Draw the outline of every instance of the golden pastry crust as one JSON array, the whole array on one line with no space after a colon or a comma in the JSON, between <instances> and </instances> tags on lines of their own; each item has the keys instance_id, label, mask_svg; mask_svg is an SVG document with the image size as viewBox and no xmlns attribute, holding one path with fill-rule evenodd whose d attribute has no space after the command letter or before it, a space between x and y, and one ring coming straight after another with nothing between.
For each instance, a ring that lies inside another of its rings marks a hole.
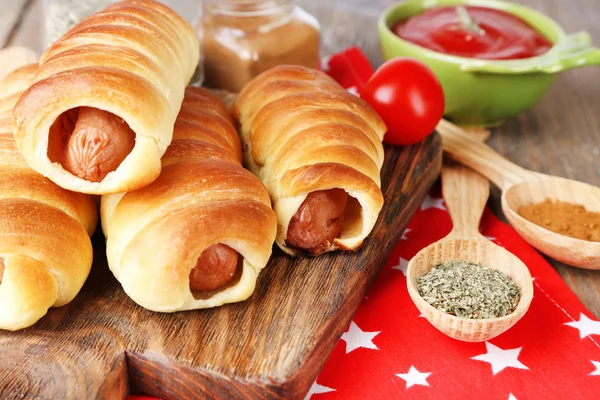
<instances>
[{"instance_id":1,"label":"golden pastry crust","mask_svg":"<svg viewBox=\"0 0 600 400\"><path fill-rule=\"evenodd\" d=\"M199 39L189 24L166 6L151 0L126 0L110 6L103 11L91 16L74 27L44 53L34 83L20 98L15 108L13 120L18 147L31 167L64 188L83 193L102 194L133 190L151 183L160 173L160 160L172 138L173 128L183 97L185 87L193 75L199 59ZM63 112L83 106L100 109L123 119L136 134L134 148L118 167L99 182L92 182L81 178L68 171L58 162L52 162L48 156L48 139L50 127Z\"/></svg>"},{"instance_id":2,"label":"golden pastry crust","mask_svg":"<svg viewBox=\"0 0 600 400\"><path fill-rule=\"evenodd\" d=\"M304 252L314 255L337 249L357 249L371 231L383 204L383 198L380 187L380 171L384 157L382 141L386 128L378 114L364 101L349 93L327 75L319 71L297 66L278 66L258 76L242 90L234 106L234 115L238 120L244 145L244 162L265 184L272 199L279 223L276 243L288 254L297 255L300 251L286 245L288 224L310 192L337 188L344 189L351 198L347 206L341 236L328 245Z\"/></svg>"},{"instance_id":3,"label":"golden pastry crust","mask_svg":"<svg viewBox=\"0 0 600 400\"><path fill-rule=\"evenodd\" d=\"M30 169L15 144L10 117L11 110L19 95L32 82L37 66L31 65L17 70L7 76L0 84L0 92L7 97L0 101L0 238L0 253L4 266L0 287L0 329L15 330L31 326L47 313L48 307L59 307L71 301L82 287L90 271L93 252L89 235L94 232L97 222L97 208L90 196L67 191Z\"/></svg>"},{"instance_id":4,"label":"golden pastry crust","mask_svg":"<svg viewBox=\"0 0 600 400\"><path fill-rule=\"evenodd\" d=\"M173 140L162 160L162 171L158 179L148 186L125 194L107 195L102 197L102 222L107 241L107 254L110 268L129 296L140 305L153 311L170 312L211 307L244 300L253 292L258 273L268 263L276 231L276 217L271 207L269 196L263 184L241 165L241 143L231 117L222 103L211 93L203 89L189 87L176 123ZM240 274L234 281L216 291L193 293L190 289L190 274L200 254L211 245L224 244L238 252L244 259Z\"/></svg>"}]
</instances>

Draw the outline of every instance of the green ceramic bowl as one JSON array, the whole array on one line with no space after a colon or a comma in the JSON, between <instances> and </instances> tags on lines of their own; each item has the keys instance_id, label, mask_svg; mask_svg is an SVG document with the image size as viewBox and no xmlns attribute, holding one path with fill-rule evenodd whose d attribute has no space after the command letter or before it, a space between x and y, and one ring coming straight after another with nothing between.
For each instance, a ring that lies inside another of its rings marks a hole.
<instances>
[{"instance_id":1,"label":"green ceramic bowl","mask_svg":"<svg viewBox=\"0 0 600 400\"><path fill-rule=\"evenodd\" d=\"M495 125L528 109L546 92L558 72L587 65L600 65L600 50L591 46L590 36L585 32L569 35L552 19L527 7L508 2L493 0L409 0L389 7L383 14L378 23L378 28L383 55L386 60L401 56L411 57L421 60L431 67L440 79L446 96L445 116L457 123L475 125ZM551 41L554 45L551 50L541 56L517 60L487 60L454 56L430 50L401 39L389 29L396 22L419 14L428 8L444 5L459 5L461 4L483 6L507 11L527 22Z\"/></svg>"}]
</instances>

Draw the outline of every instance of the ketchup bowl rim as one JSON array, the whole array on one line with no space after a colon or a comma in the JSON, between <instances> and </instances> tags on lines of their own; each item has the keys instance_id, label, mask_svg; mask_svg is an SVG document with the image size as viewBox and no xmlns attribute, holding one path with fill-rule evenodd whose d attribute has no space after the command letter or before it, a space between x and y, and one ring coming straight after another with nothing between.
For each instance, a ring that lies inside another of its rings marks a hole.
<instances>
[{"instance_id":1,"label":"ketchup bowl rim","mask_svg":"<svg viewBox=\"0 0 600 400\"><path fill-rule=\"evenodd\" d=\"M429 66L439 78L444 90L446 100L444 115L459 124L483 126L495 126L519 114L533 106L547 91L559 72L588 65L600 65L600 49L592 46L590 36L585 32L567 35L561 25L548 16L529 7L509 2L493 0L409 0L389 6L379 17L377 27L381 49L385 60L400 57L410 57L420 60ZM392 31L392 27L396 22L415 16L430 8L445 5L476 5L505 11L527 22L535 29L551 41L552 47L545 53L534 57L504 60L493 60L463 57L444 53L429 49L400 38Z\"/></svg>"},{"instance_id":2,"label":"ketchup bowl rim","mask_svg":"<svg viewBox=\"0 0 600 400\"><path fill-rule=\"evenodd\" d=\"M408 0L395 3L389 6L383 11L378 20L378 28L386 32L386 40L392 40L413 47L422 51L429 57L462 65L475 62L482 64L493 64L511 66L522 65L535 65L537 61L557 46L567 35L563 27L554 19L530 7L508 1L492 0ZM553 46L545 53L537 56L519 59L499 60L492 60L474 57L464 57L445 53L430 49L401 38L392 31L391 26L398 22L420 14L424 11L439 6L453 6L455 5L463 5L484 7L504 11L524 21L550 41ZM422 6L422 10L403 19L391 18L398 8L405 8L412 5ZM539 28L539 24L546 24L548 29L543 30ZM526 18L521 14L529 14L530 18ZM547 33L551 33L554 37L549 37Z\"/></svg>"}]
</instances>

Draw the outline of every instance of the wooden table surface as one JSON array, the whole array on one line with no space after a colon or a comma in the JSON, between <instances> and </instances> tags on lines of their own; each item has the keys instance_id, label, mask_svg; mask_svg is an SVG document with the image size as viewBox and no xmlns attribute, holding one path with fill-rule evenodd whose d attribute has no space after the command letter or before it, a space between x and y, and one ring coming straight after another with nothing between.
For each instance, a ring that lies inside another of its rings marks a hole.
<instances>
[{"instance_id":1,"label":"wooden table surface","mask_svg":"<svg viewBox=\"0 0 600 400\"><path fill-rule=\"evenodd\" d=\"M570 178L600 186L600 80L598 76L599 69L591 67L561 74L546 96L529 111L497 128L488 143L504 156L526 168L549 174ZM323 39L324 53L339 51L351 45L360 45L376 66L382 62L375 25L378 15L392 0L343 0L337 1L311 0L299 0L300 4L319 19L323 28ZM0 42L3 46L22 45L41 50L43 5L43 0L8 0L3 2L0 17ZM564 26L568 33L586 29L600 46L600 25L596 22L600 16L600 6L597 0L518 0L523 3L547 14ZM596 316L600 317L600 272L577 269L549 260L570 287ZM499 191L494 189L491 198L491 205L495 213L501 217Z\"/></svg>"}]
</instances>

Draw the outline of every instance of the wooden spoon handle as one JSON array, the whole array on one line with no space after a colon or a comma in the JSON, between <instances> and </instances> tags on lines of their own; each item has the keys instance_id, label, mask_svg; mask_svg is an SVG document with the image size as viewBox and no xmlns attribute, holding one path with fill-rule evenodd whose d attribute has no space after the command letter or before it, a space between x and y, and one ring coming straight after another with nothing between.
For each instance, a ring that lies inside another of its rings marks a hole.
<instances>
[{"instance_id":1,"label":"wooden spoon handle","mask_svg":"<svg viewBox=\"0 0 600 400\"><path fill-rule=\"evenodd\" d=\"M466 238L472 238L480 236L479 231L479 224L486 204L489 197L489 180L478 173L468 168L448 160L444 164L442 171L442 193L453 223L453 230L451 235L455 237Z\"/></svg>"},{"instance_id":2,"label":"wooden spoon handle","mask_svg":"<svg viewBox=\"0 0 600 400\"><path fill-rule=\"evenodd\" d=\"M515 183L531 179L535 173L524 169L512 163L501 156L491 148L485 144L473 138L461 128L447 121L442 119L436 129L442 137L444 151L454 159L468 166L482 174L488 178L503 190Z\"/></svg>"}]
</instances>

